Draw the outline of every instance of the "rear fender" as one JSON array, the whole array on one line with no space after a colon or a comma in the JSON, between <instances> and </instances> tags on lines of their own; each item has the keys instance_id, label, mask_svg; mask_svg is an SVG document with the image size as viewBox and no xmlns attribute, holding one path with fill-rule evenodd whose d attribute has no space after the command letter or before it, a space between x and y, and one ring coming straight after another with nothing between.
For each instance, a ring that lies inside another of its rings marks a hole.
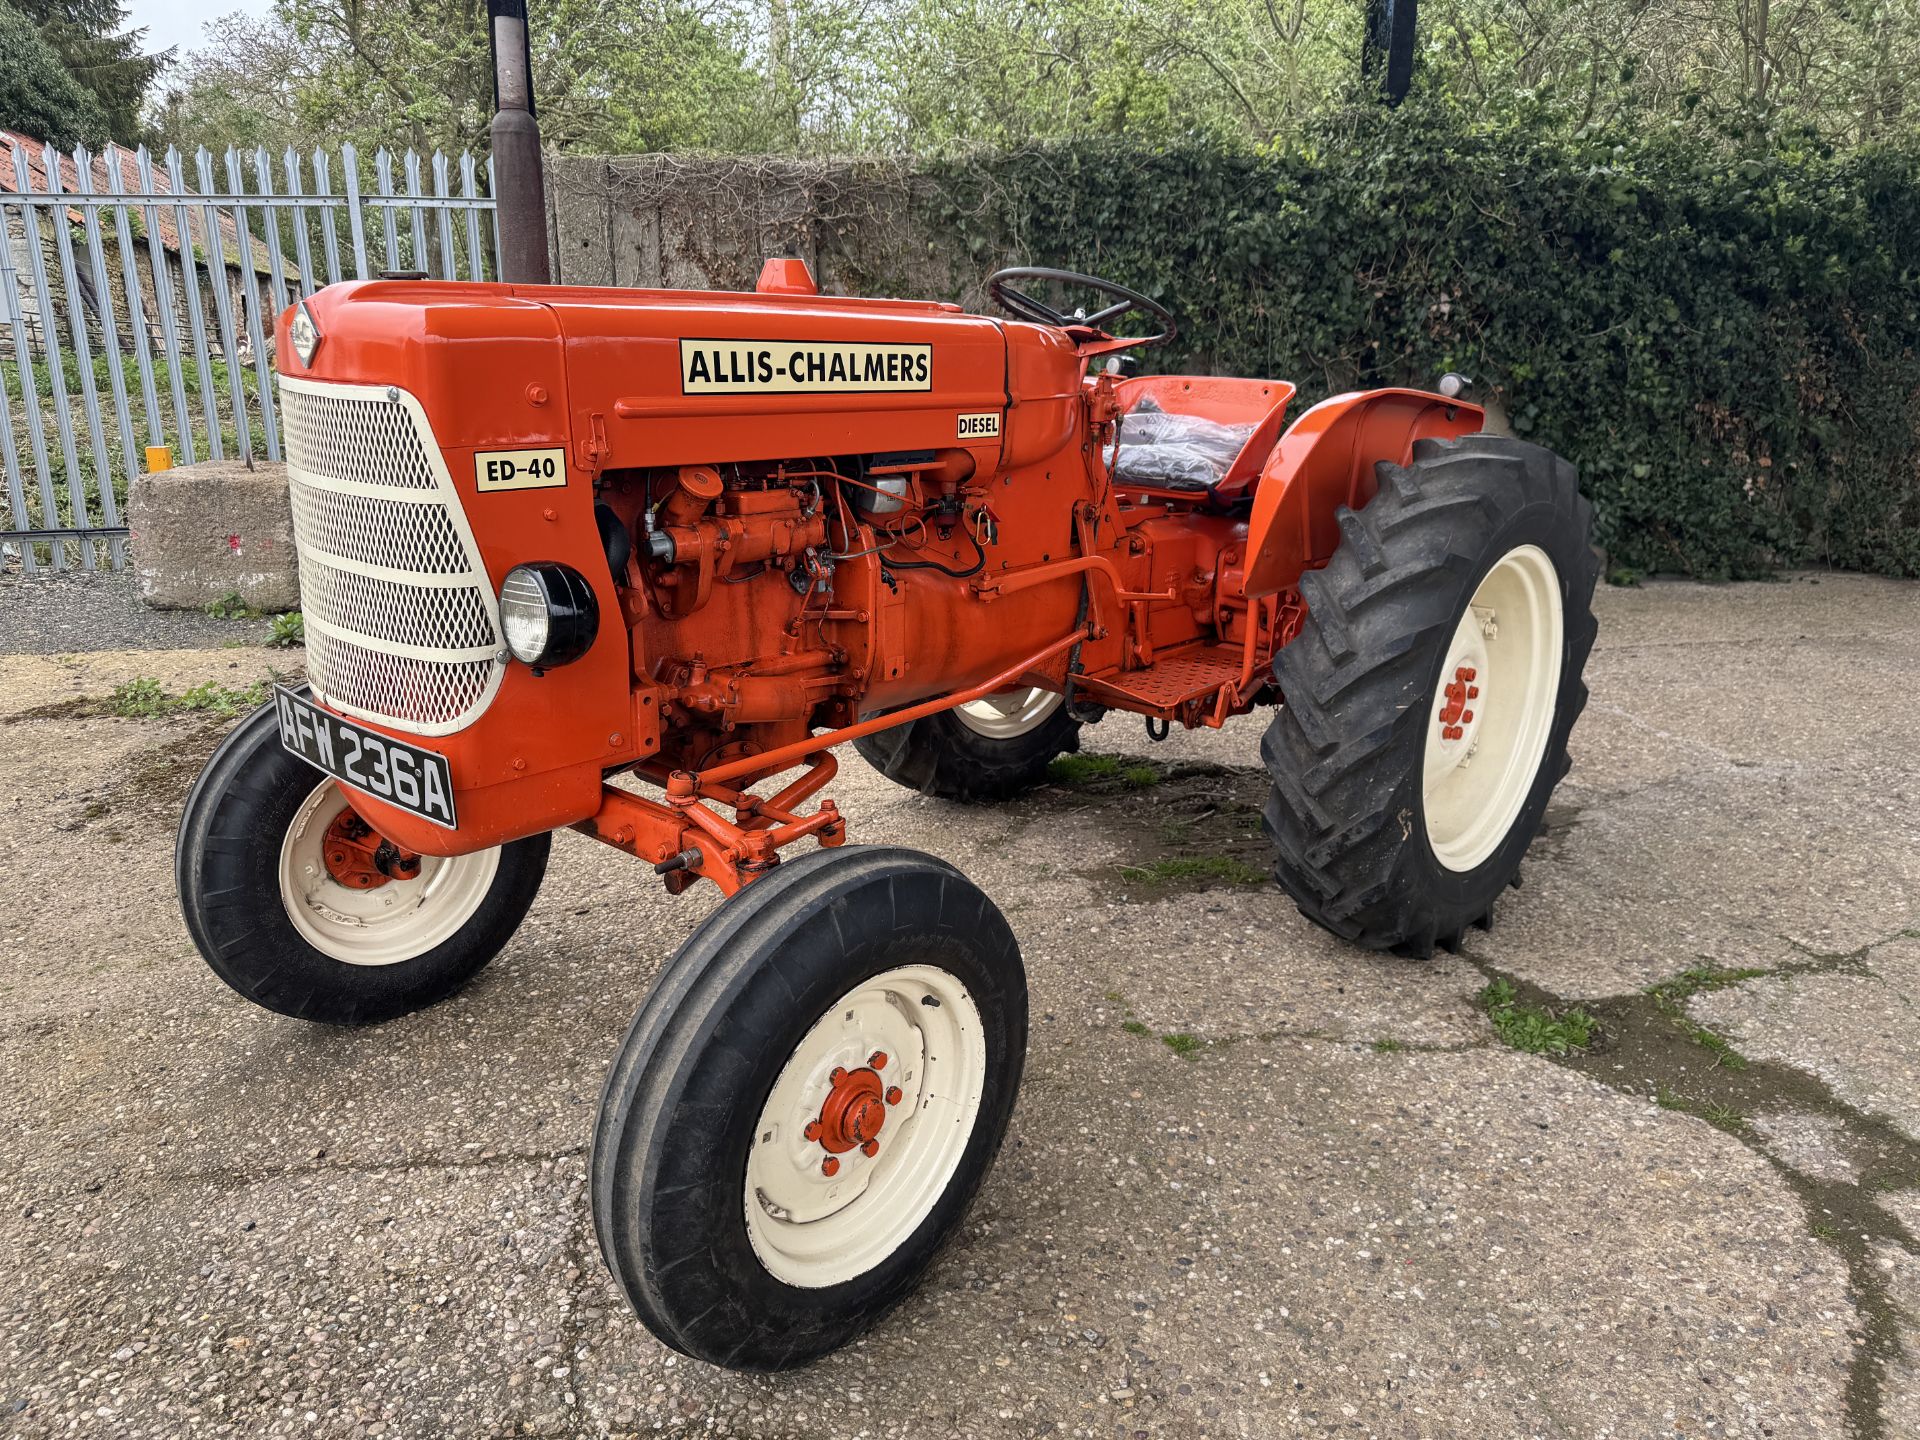
<instances>
[{"instance_id":1,"label":"rear fender","mask_svg":"<svg viewBox=\"0 0 1920 1440\"><path fill-rule=\"evenodd\" d=\"M1362 508L1375 494L1377 462L1408 463L1416 439L1455 438L1482 430L1485 412L1476 405L1410 389L1383 389L1334 396L1309 409L1282 435L1260 474L1249 522L1245 584L1248 597L1266 596L1295 585L1303 571L1325 564L1341 539L1335 512L1339 506Z\"/></svg>"}]
</instances>

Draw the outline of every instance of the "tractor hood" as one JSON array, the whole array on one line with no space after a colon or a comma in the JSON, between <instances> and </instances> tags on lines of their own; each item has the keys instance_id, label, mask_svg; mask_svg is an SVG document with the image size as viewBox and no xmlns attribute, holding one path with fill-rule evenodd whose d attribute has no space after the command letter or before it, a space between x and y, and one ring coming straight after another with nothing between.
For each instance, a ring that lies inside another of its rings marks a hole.
<instances>
[{"instance_id":1,"label":"tractor hood","mask_svg":"<svg viewBox=\"0 0 1920 1440\"><path fill-rule=\"evenodd\" d=\"M319 381L396 385L420 399L443 448L476 450L564 445L581 471L885 451L971 448L983 468L999 463L1013 407L1034 405L1033 426L1056 438L1066 402L1077 393L1081 364L1069 341L1057 332L973 316L947 304L751 293L514 286L460 282L372 281L330 286L304 302L321 339L307 366L283 339L277 359L283 375Z\"/></svg>"}]
</instances>

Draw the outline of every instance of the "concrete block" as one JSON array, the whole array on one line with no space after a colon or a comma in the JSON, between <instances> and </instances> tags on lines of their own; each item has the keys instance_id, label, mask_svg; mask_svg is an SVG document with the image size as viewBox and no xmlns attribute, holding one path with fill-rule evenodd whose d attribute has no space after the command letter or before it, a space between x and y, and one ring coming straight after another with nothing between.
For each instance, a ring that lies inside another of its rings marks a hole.
<instances>
[{"instance_id":1,"label":"concrete block","mask_svg":"<svg viewBox=\"0 0 1920 1440\"><path fill-rule=\"evenodd\" d=\"M128 510L135 573L144 601L159 609L200 609L234 593L253 608L274 613L294 609L301 604L285 464L256 461L251 469L241 460L203 463L136 477L130 492Z\"/></svg>"}]
</instances>

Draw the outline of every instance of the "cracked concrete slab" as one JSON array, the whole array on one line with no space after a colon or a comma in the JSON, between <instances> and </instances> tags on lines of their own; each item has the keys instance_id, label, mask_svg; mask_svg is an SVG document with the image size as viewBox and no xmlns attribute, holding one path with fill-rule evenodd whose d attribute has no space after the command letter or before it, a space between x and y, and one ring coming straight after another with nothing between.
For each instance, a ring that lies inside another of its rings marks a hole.
<instances>
[{"instance_id":1,"label":"cracked concrete slab","mask_svg":"<svg viewBox=\"0 0 1920 1440\"><path fill-rule=\"evenodd\" d=\"M1691 1010L1699 1020L1724 1032L1744 1053L1785 1062L1822 1077L1840 1097L1862 1111L1887 1117L1911 1139L1920 1140L1920 953L1920 939L1901 937L1865 951L1862 973L1830 972L1761 977L1695 999Z\"/></svg>"},{"instance_id":2,"label":"cracked concrete slab","mask_svg":"<svg viewBox=\"0 0 1920 1440\"><path fill-rule=\"evenodd\" d=\"M1794 1112L1779 1112L1752 1116L1751 1124L1766 1151L1789 1169L1816 1179L1852 1184L1859 1174L1847 1153L1846 1123L1838 1117Z\"/></svg>"},{"instance_id":3,"label":"cracked concrete slab","mask_svg":"<svg viewBox=\"0 0 1920 1440\"><path fill-rule=\"evenodd\" d=\"M1910 1437L1919 1391L1910 1256L1898 1239L1874 1239L1872 1279L1810 1202L1879 1205L1914 1229L1920 1172L1890 1190L1886 1151L1859 1150L1865 1119L1779 1103L1719 1122L1658 1105L1604 1033L1584 1072L1502 1047L1475 1001L1493 967L1570 1003L1632 994L1700 962L1791 971L1693 995L1687 1012L1753 1052L1824 1077L1845 1103L1898 1116L1913 1093L1893 1009L1916 996L1911 942L1880 943L1919 920L1900 672L1920 651L1920 587L1826 576L1783 584L1604 591L1591 711L1553 822L1488 935L1430 963L1361 954L1327 939L1265 885L1129 880L1165 853L1179 779L1142 796L1059 784L1006 807L956 807L898 791L847 753L834 793L859 838L948 856L1001 902L1022 941L1033 989L1032 1052L1015 1128L971 1218L922 1291L855 1347L795 1376L733 1377L671 1355L639 1328L601 1269L580 1185L603 1065L655 972L716 900L699 889L675 902L622 856L564 834L539 901L516 940L467 992L432 1011L365 1032L319 1031L253 1010L214 980L177 926L169 850L179 801L219 728L195 719L5 718L151 674L175 691L261 663L226 650L35 659L29 704L19 657L0 657L0 859L14 903L0 911L0 1267L0 1434L352 1436L726 1434L774 1437L1219 1435ZM1169 777L1200 765L1228 805L1197 832L1237 845L1260 792L1257 717L1156 745L1119 716L1087 734L1088 749L1151 760ZM1812 711L1775 650L1808 636L1835 646L1830 706ZM1804 754L1742 742L1738 723L1771 705L1799 705ZM1876 1338L1886 1316L1909 1336L1905 1352ZM1855 968L1813 956L1871 946ZM1184 1059L1161 1036L1193 1036Z\"/></svg>"}]
</instances>

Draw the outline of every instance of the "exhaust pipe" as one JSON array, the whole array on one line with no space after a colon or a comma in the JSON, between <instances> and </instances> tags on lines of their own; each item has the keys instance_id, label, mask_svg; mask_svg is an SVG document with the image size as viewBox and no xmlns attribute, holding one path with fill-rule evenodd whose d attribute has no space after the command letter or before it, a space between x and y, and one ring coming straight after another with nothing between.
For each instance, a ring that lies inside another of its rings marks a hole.
<instances>
[{"instance_id":1,"label":"exhaust pipe","mask_svg":"<svg viewBox=\"0 0 1920 1440\"><path fill-rule=\"evenodd\" d=\"M494 67L496 111L490 130L502 281L518 284L549 284L551 279L540 134L534 107L526 0L489 0L489 37Z\"/></svg>"}]
</instances>

